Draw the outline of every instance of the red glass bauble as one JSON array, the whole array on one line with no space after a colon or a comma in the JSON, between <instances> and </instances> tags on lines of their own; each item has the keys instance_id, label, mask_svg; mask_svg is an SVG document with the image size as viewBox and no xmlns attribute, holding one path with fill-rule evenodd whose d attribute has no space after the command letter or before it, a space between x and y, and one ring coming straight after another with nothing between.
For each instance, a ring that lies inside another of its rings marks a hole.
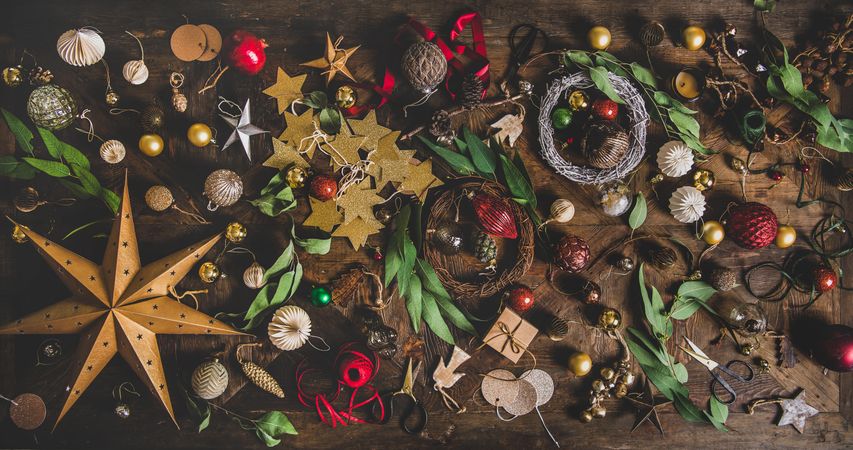
<instances>
[{"instance_id":1,"label":"red glass bauble","mask_svg":"<svg viewBox=\"0 0 853 450\"><path fill-rule=\"evenodd\" d=\"M812 272L812 280L815 290L820 293L825 293L835 288L838 283L838 278L836 272L829 267L821 265L814 268Z\"/></svg>"},{"instance_id":2,"label":"red glass bauble","mask_svg":"<svg viewBox=\"0 0 853 450\"><path fill-rule=\"evenodd\" d=\"M556 266L565 271L572 273L579 272L585 268L590 258L590 249L587 243L581 237L569 234L563 237L557 244L554 249L554 262Z\"/></svg>"},{"instance_id":3,"label":"red glass bauble","mask_svg":"<svg viewBox=\"0 0 853 450\"><path fill-rule=\"evenodd\" d=\"M331 200L337 194L338 188L337 181L332 177L325 175L315 175L310 179L309 191L310 195L318 200L325 201Z\"/></svg>"},{"instance_id":4,"label":"red glass bauble","mask_svg":"<svg viewBox=\"0 0 853 450\"><path fill-rule=\"evenodd\" d=\"M729 216L726 223L726 235L739 246L748 249L762 248L773 242L776 236L778 228L778 221L774 212L768 206L755 202L748 202L732 207L729 212Z\"/></svg>"},{"instance_id":5,"label":"red glass bauble","mask_svg":"<svg viewBox=\"0 0 853 450\"><path fill-rule=\"evenodd\" d=\"M812 335L810 348L812 355L817 362L831 370L839 372L848 372L853 371L853 328L843 325L838 324L834 325L822 326L818 329L809 331Z\"/></svg>"},{"instance_id":6,"label":"red glass bauble","mask_svg":"<svg viewBox=\"0 0 853 450\"><path fill-rule=\"evenodd\" d=\"M776 170L770 170L772 171L768 172L768 177L775 181L779 182L780 181L784 178L784 176L783 172Z\"/></svg>"},{"instance_id":7,"label":"red glass bauble","mask_svg":"<svg viewBox=\"0 0 853 450\"><path fill-rule=\"evenodd\" d=\"M254 75L260 72L264 67L266 60L265 49L268 45L264 39L260 39L250 32L243 30L237 30L229 36L226 49L226 56L228 64L243 73L249 75Z\"/></svg>"},{"instance_id":8,"label":"red glass bauble","mask_svg":"<svg viewBox=\"0 0 853 450\"><path fill-rule=\"evenodd\" d=\"M523 313L531 309L534 304L534 294L532 290L526 286L521 285L510 290L507 294L507 305L518 313Z\"/></svg>"},{"instance_id":9,"label":"red glass bauble","mask_svg":"<svg viewBox=\"0 0 853 450\"><path fill-rule=\"evenodd\" d=\"M511 239L517 238L518 234L514 215L512 210L506 200L502 199L490 194L481 191L474 194L471 200L478 220L480 224L488 234L495 236Z\"/></svg>"},{"instance_id":10,"label":"red glass bauble","mask_svg":"<svg viewBox=\"0 0 853 450\"><path fill-rule=\"evenodd\" d=\"M618 114L618 104L615 102L607 98L599 98L594 101L592 105L592 112L595 117L605 120L615 120Z\"/></svg>"}]
</instances>

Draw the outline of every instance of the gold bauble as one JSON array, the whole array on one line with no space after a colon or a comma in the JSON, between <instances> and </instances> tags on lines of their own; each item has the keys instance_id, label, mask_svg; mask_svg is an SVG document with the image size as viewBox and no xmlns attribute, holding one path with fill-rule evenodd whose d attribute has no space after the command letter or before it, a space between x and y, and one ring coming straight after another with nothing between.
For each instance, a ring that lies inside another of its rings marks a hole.
<instances>
[{"instance_id":1,"label":"gold bauble","mask_svg":"<svg viewBox=\"0 0 853 450\"><path fill-rule=\"evenodd\" d=\"M164 141L159 135L151 133L153 134L143 134L139 140L138 146L140 151L147 156L151 157L155 157L162 153L164 149Z\"/></svg>"},{"instance_id":2,"label":"gold bauble","mask_svg":"<svg viewBox=\"0 0 853 450\"><path fill-rule=\"evenodd\" d=\"M12 240L19 244L27 243L28 239L23 230L28 228L26 226L18 225L17 224L13 226L11 233Z\"/></svg>"},{"instance_id":3,"label":"gold bauble","mask_svg":"<svg viewBox=\"0 0 853 450\"><path fill-rule=\"evenodd\" d=\"M607 367L605 367L600 370L600 374L602 378L608 381L612 379L616 376L616 372L611 368Z\"/></svg>"},{"instance_id":4,"label":"gold bauble","mask_svg":"<svg viewBox=\"0 0 853 450\"><path fill-rule=\"evenodd\" d=\"M23 82L23 78L20 66L11 66L3 69L2 76L5 84L10 87L17 87Z\"/></svg>"},{"instance_id":5,"label":"gold bauble","mask_svg":"<svg viewBox=\"0 0 853 450\"><path fill-rule=\"evenodd\" d=\"M616 330L621 324L622 319L621 314L617 310L612 308L606 307L601 312L598 317L598 326L607 331L612 330Z\"/></svg>"},{"instance_id":6,"label":"gold bauble","mask_svg":"<svg viewBox=\"0 0 853 450\"><path fill-rule=\"evenodd\" d=\"M347 109L352 107L356 104L357 98L354 90L349 86L344 85L339 87L336 92L335 97L336 104L343 109Z\"/></svg>"},{"instance_id":7,"label":"gold bauble","mask_svg":"<svg viewBox=\"0 0 853 450\"><path fill-rule=\"evenodd\" d=\"M572 110L577 111L587 110L589 107L589 99L586 93L580 90L574 90L567 96L567 100Z\"/></svg>"},{"instance_id":8,"label":"gold bauble","mask_svg":"<svg viewBox=\"0 0 853 450\"><path fill-rule=\"evenodd\" d=\"M191 144L197 147L205 147L212 141L212 131L209 126L203 123L194 123L188 128L187 137Z\"/></svg>"},{"instance_id":9,"label":"gold bauble","mask_svg":"<svg viewBox=\"0 0 853 450\"><path fill-rule=\"evenodd\" d=\"M302 168L297 166L293 166L286 170L285 179L289 187L295 189L304 187L305 181L308 175L306 171Z\"/></svg>"},{"instance_id":10,"label":"gold bauble","mask_svg":"<svg viewBox=\"0 0 853 450\"><path fill-rule=\"evenodd\" d=\"M706 39L706 34L704 30L697 26L688 26L683 30L682 35L684 47L689 50L694 51L701 49L705 43Z\"/></svg>"},{"instance_id":11,"label":"gold bauble","mask_svg":"<svg viewBox=\"0 0 853 450\"><path fill-rule=\"evenodd\" d=\"M201 264L198 271L199 276L202 281L206 283L213 283L221 276L221 272L217 265L213 262L208 261Z\"/></svg>"},{"instance_id":12,"label":"gold bauble","mask_svg":"<svg viewBox=\"0 0 853 450\"><path fill-rule=\"evenodd\" d=\"M227 240L233 243L238 243L244 240L247 235L247 230L245 226L238 222L232 222L227 225L225 232L225 236Z\"/></svg>"},{"instance_id":13,"label":"gold bauble","mask_svg":"<svg viewBox=\"0 0 853 450\"><path fill-rule=\"evenodd\" d=\"M110 89L106 92L105 97L105 103L109 106L114 106L119 102L120 98L118 94L114 91L114 90Z\"/></svg>"},{"instance_id":14,"label":"gold bauble","mask_svg":"<svg viewBox=\"0 0 853 450\"><path fill-rule=\"evenodd\" d=\"M715 184L715 176L713 172L709 170L705 169L699 169L694 172L693 179L693 185L697 190L701 191L705 191L711 189Z\"/></svg>"},{"instance_id":15,"label":"gold bauble","mask_svg":"<svg viewBox=\"0 0 853 450\"><path fill-rule=\"evenodd\" d=\"M591 413L594 418L604 418L606 415L606 408L602 405L599 404L594 406L590 409Z\"/></svg>"},{"instance_id":16,"label":"gold bauble","mask_svg":"<svg viewBox=\"0 0 853 450\"><path fill-rule=\"evenodd\" d=\"M592 359L587 353L581 352L576 352L571 355L568 360L568 369L576 376L581 377L586 375L592 370Z\"/></svg>"},{"instance_id":17,"label":"gold bauble","mask_svg":"<svg viewBox=\"0 0 853 450\"><path fill-rule=\"evenodd\" d=\"M628 393L628 386L624 383L620 383L622 382L616 384L614 392L614 396L619 399L625 397Z\"/></svg>"},{"instance_id":18,"label":"gold bauble","mask_svg":"<svg viewBox=\"0 0 853 450\"><path fill-rule=\"evenodd\" d=\"M600 26L595 26L589 30L587 37L590 46L597 50L605 50L611 45L611 33L606 27Z\"/></svg>"},{"instance_id":19,"label":"gold bauble","mask_svg":"<svg viewBox=\"0 0 853 450\"><path fill-rule=\"evenodd\" d=\"M170 190L166 186L156 185L149 188L146 192L144 198L147 206L157 212L161 212L171 207L175 200Z\"/></svg>"},{"instance_id":20,"label":"gold bauble","mask_svg":"<svg viewBox=\"0 0 853 450\"><path fill-rule=\"evenodd\" d=\"M589 423L593 418L592 414L590 410L585 410L580 414L579 418L582 423Z\"/></svg>"},{"instance_id":21,"label":"gold bauble","mask_svg":"<svg viewBox=\"0 0 853 450\"><path fill-rule=\"evenodd\" d=\"M788 225L783 225L778 227L777 234L775 240L775 244L777 247L785 249L791 247L795 243L796 239L796 230L792 226Z\"/></svg>"},{"instance_id":22,"label":"gold bauble","mask_svg":"<svg viewBox=\"0 0 853 450\"><path fill-rule=\"evenodd\" d=\"M716 245L723 241L725 237L725 231L723 226L719 221L710 220L705 222L702 228L702 239L709 245Z\"/></svg>"}]
</instances>

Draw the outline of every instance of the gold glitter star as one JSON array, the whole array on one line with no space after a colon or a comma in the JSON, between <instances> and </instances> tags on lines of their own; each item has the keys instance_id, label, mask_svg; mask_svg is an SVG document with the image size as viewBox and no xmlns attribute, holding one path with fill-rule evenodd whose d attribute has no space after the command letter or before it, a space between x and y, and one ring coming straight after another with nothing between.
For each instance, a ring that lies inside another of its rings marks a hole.
<instances>
[{"instance_id":1,"label":"gold glitter star","mask_svg":"<svg viewBox=\"0 0 853 450\"><path fill-rule=\"evenodd\" d=\"M339 237L345 237L349 239L352 246L357 250L362 246L366 244L368 237L383 228L382 224L375 220L365 220L360 217L340 226L332 233L332 236Z\"/></svg>"},{"instance_id":2,"label":"gold glitter star","mask_svg":"<svg viewBox=\"0 0 853 450\"><path fill-rule=\"evenodd\" d=\"M356 81L346 65L348 59L361 47L359 46L347 49L339 49L338 46L344 37L341 36L333 43L327 31L327 42L324 56L314 60L303 63L301 65L314 68L324 69L323 74L326 74L326 85L328 86L330 82L335 76L339 72L346 76L352 81Z\"/></svg>"},{"instance_id":3,"label":"gold glitter star","mask_svg":"<svg viewBox=\"0 0 853 450\"><path fill-rule=\"evenodd\" d=\"M376 194L376 190L370 187L370 177L363 179L359 184L350 187L338 198L337 202L338 206L344 210L344 219L343 223L347 224L356 218L360 217L366 220L376 220L373 211L373 206L384 201L385 199Z\"/></svg>"},{"instance_id":4,"label":"gold glitter star","mask_svg":"<svg viewBox=\"0 0 853 450\"><path fill-rule=\"evenodd\" d=\"M263 166L274 168L281 170L292 165L304 168L308 168L309 164L302 155L297 152L294 146L285 143L276 138L272 138L273 148L274 153L263 163Z\"/></svg>"},{"instance_id":5,"label":"gold glitter star","mask_svg":"<svg viewBox=\"0 0 853 450\"><path fill-rule=\"evenodd\" d=\"M302 97L301 89L307 75L305 74L290 77L280 66L277 70L277 78L276 83L264 90L263 93L275 98L277 101L279 115L281 114L290 106L293 101Z\"/></svg>"},{"instance_id":6,"label":"gold glitter star","mask_svg":"<svg viewBox=\"0 0 853 450\"><path fill-rule=\"evenodd\" d=\"M342 163L351 164L358 162L361 158L358 152L367 138L360 136L354 136L348 131L344 131L336 135L335 139L329 145L325 145L325 150L332 156L331 161L335 171L341 170ZM329 148L330 146L335 149Z\"/></svg>"},{"instance_id":7,"label":"gold glitter star","mask_svg":"<svg viewBox=\"0 0 853 450\"><path fill-rule=\"evenodd\" d=\"M432 160L428 159L421 162L417 165L411 165L409 176L399 185L398 190L405 193L412 193L417 196L420 202L423 203L429 189L442 185L444 183L434 176L432 172Z\"/></svg>"},{"instance_id":8,"label":"gold glitter star","mask_svg":"<svg viewBox=\"0 0 853 450\"><path fill-rule=\"evenodd\" d=\"M400 131L395 131L379 139L376 150L369 154L369 159L372 163L368 169L368 173L376 178L376 184L377 190L381 190L389 182L402 182L408 177L411 165L408 161L415 152L413 151L402 151L396 146L396 141L400 134Z\"/></svg>"},{"instance_id":9,"label":"gold glitter star","mask_svg":"<svg viewBox=\"0 0 853 450\"><path fill-rule=\"evenodd\" d=\"M371 110L362 120L350 120L349 123L355 134L367 137L362 147L366 150L371 151L377 148L378 142L379 139L389 134L391 130L380 125L377 122L375 110Z\"/></svg>"},{"instance_id":10,"label":"gold glitter star","mask_svg":"<svg viewBox=\"0 0 853 450\"><path fill-rule=\"evenodd\" d=\"M335 225L340 224L343 220L343 216L337 208L336 200L332 199L324 202L309 196L309 200L311 208L311 214L305 220L302 225L305 226L313 226L327 232L331 232Z\"/></svg>"},{"instance_id":11,"label":"gold glitter star","mask_svg":"<svg viewBox=\"0 0 853 450\"><path fill-rule=\"evenodd\" d=\"M316 128L312 109L309 109L297 116L285 110L284 115L286 126L287 126L278 139L296 148L299 153L307 154L309 160L312 158L316 149L316 142L312 139L305 139L313 134Z\"/></svg>"}]
</instances>

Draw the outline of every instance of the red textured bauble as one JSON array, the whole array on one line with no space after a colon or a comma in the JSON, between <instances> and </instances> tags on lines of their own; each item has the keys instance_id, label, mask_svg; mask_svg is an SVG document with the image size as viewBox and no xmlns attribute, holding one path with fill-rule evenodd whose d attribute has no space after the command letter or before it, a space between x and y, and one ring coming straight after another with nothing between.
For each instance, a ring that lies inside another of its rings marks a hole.
<instances>
[{"instance_id":1,"label":"red textured bauble","mask_svg":"<svg viewBox=\"0 0 853 450\"><path fill-rule=\"evenodd\" d=\"M565 271L572 273L579 272L585 268L590 258L590 249L587 243L581 237L569 234L563 237L556 245L554 249L554 262L556 266Z\"/></svg>"},{"instance_id":2,"label":"red textured bauble","mask_svg":"<svg viewBox=\"0 0 853 450\"><path fill-rule=\"evenodd\" d=\"M755 202L748 202L732 207L729 212L729 216L726 225L726 236L742 248L749 249L755 249L762 248L772 243L776 237L778 226L778 221L774 212L768 206Z\"/></svg>"},{"instance_id":3,"label":"red textured bauble","mask_svg":"<svg viewBox=\"0 0 853 450\"><path fill-rule=\"evenodd\" d=\"M510 290L507 294L507 302L508 306L517 312L524 313L532 308L535 300L533 291L528 287L521 285Z\"/></svg>"},{"instance_id":4,"label":"red textured bauble","mask_svg":"<svg viewBox=\"0 0 853 450\"><path fill-rule=\"evenodd\" d=\"M814 268L812 272L812 280L815 290L820 293L824 293L830 291L836 287L838 283L838 278L836 272L832 269L824 265L821 265Z\"/></svg>"},{"instance_id":5,"label":"red textured bauble","mask_svg":"<svg viewBox=\"0 0 853 450\"><path fill-rule=\"evenodd\" d=\"M615 120L618 114L618 104L615 102L607 98L599 98L594 101L592 105L592 112L595 117L606 120Z\"/></svg>"},{"instance_id":6,"label":"red textured bauble","mask_svg":"<svg viewBox=\"0 0 853 450\"><path fill-rule=\"evenodd\" d=\"M506 200L484 192L476 192L471 199L478 221L487 233L491 235L511 239L515 239L518 235L515 219L512 210Z\"/></svg>"},{"instance_id":7,"label":"red textured bauble","mask_svg":"<svg viewBox=\"0 0 853 450\"><path fill-rule=\"evenodd\" d=\"M338 189L337 181L333 178L329 176L320 174L312 177L309 186L309 192L312 197L322 201L327 201L333 199L337 193Z\"/></svg>"},{"instance_id":8,"label":"red textured bauble","mask_svg":"<svg viewBox=\"0 0 853 450\"><path fill-rule=\"evenodd\" d=\"M812 355L816 361L828 369L839 372L848 372L853 371L853 328L844 325L837 324L833 325L829 325L813 331L810 348Z\"/></svg>"},{"instance_id":9,"label":"red textured bauble","mask_svg":"<svg viewBox=\"0 0 853 450\"><path fill-rule=\"evenodd\" d=\"M237 30L230 35L227 42L226 56L229 66L233 67L243 73L249 75L254 75L260 72L264 67L266 60L265 49L268 45L264 39L260 39L250 32L243 30Z\"/></svg>"}]
</instances>

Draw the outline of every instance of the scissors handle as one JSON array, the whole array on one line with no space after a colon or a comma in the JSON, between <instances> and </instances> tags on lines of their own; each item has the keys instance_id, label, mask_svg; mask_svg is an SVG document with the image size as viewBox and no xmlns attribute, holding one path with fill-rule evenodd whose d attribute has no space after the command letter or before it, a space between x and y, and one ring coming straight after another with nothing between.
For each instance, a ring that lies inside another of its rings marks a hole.
<instances>
[{"instance_id":1,"label":"scissors handle","mask_svg":"<svg viewBox=\"0 0 853 450\"><path fill-rule=\"evenodd\" d=\"M737 395L733 388L720 376L715 372L711 371L712 379L710 388L712 395L721 403L727 405L734 403L737 398ZM717 386L722 386L723 390L729 395L721 397L718 393Z\"/></svg>"},{"instance_id":2,"label":"scissors handle","mask_svg":"<svg viewBox=\"0 0 853 450\"><path fill-rule=\"evenodd\" d=\"M732 360L725 366L719 366L719 369L739 381L744 382L748 382L753 380L754 376L754 372L750 364L744 361L740 360ZM734 366L740 366L745 368L744 374L739 373L734 370Z\"/></svg>"},{"instance_id":3,"label":"scissors handle","mask_svg":"<svg viewBox=\"0 0 853 450\"><path fill-rule=\"evenodd\" d=\"M712 371L713 380L711 383L711 391L713 396L720 402L727 405L733 403L737 398L737 394L730 384L723 379L717 372ZM751 366L746 362L739 360L732 360L725 366L718 366L719 372L727 374L733 379L742 382L749 382L754 379L754 372ZM742 366L746 368L746 372L743 376L733 370L733 366ZM729 394L723 398L719 396L717 387L719 385Z\"/></svg>"},{"instance_id":4,"label":"scissors handle","mask_svg":"<svg viewBox=\"0 0 853 450\"><path fill-rule=\"evenodd\" d=\"M423 431L427 424L428 420L428 415L426 410L420 402L413 397L406 395L398 397L404 397L406 405L400 413L400 427L407 433L411 435L416 435Z\"/></svg>"}]
</instances>

